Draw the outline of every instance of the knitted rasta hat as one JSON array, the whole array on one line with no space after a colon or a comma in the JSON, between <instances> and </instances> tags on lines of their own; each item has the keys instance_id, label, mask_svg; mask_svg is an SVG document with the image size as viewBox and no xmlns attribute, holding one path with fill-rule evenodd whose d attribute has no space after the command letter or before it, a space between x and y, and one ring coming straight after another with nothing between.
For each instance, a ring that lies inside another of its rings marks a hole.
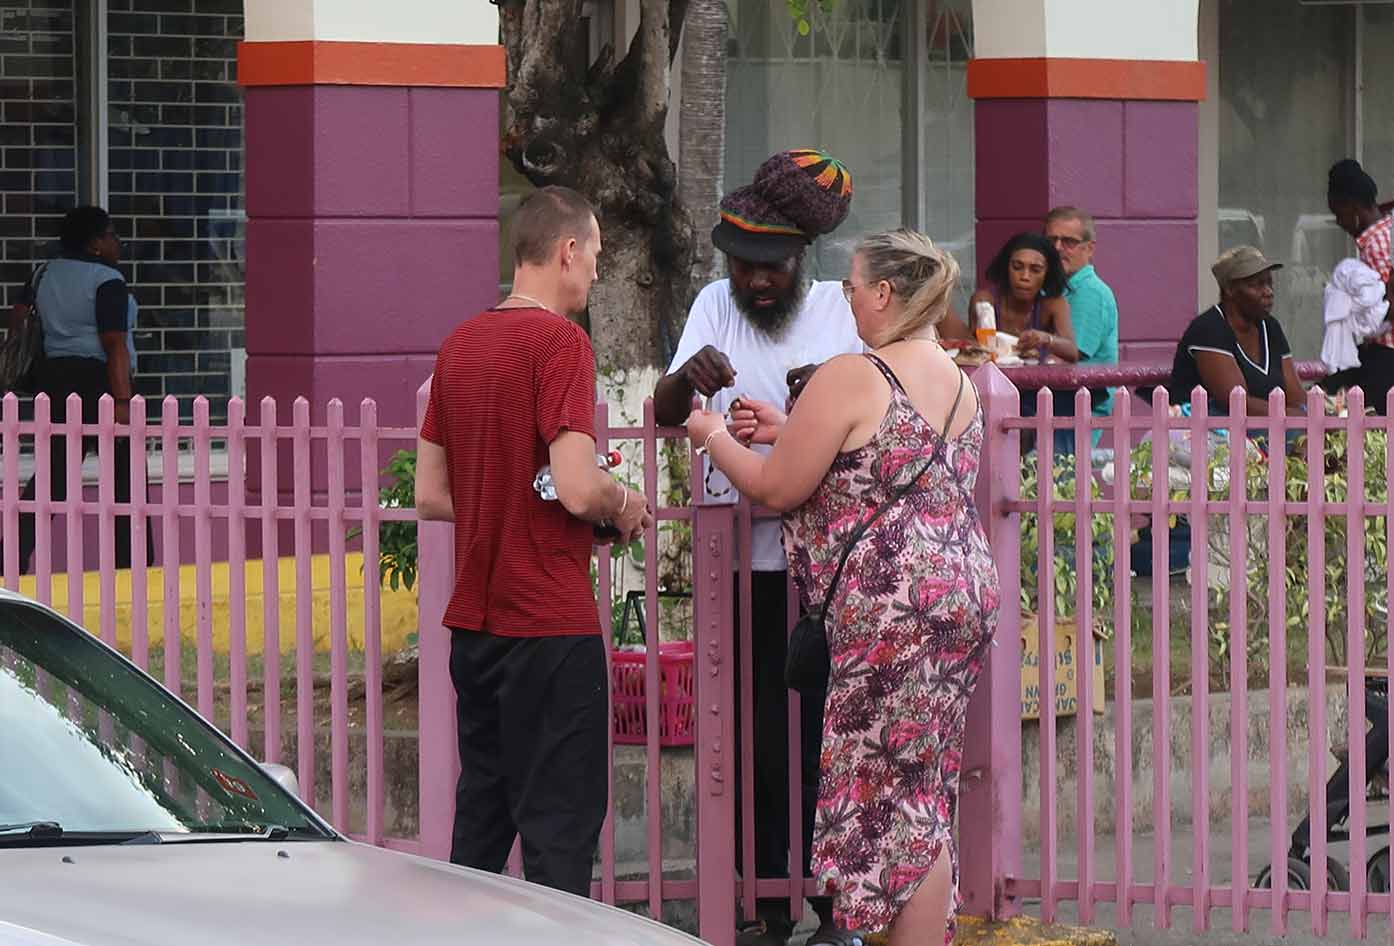
<instances>
[{"instance_id":1,"label":"knitted rasta hat","mask_svg":"<svg viewBox=\"0 0 1394 946\"><path fill-rule=\"evenodd\" d=\"M1330 201L1347 200L1363 206L1375 205L1377 197L1377 187L1372 177L1366 173L1359 163L1352 159L1344 159L1331 166L1328 178L1328 197Z\"/></svg>"},{"instance_id":2,"label":"knitted rasta hat","mask_svg":"<svg viewBox=\"0 0 1394 946\"><path fill-rule=\"evenodd\" d=\"M711 233L715 247L733 256L753 262L777 262L793 256L818 236L833 231L847 217L853 189L850 174L840 162L820 150L802 149L781 152L767 159L757 171L753 183L729 193L720 203L720 221Z\"/></svg>"}]
</instances>

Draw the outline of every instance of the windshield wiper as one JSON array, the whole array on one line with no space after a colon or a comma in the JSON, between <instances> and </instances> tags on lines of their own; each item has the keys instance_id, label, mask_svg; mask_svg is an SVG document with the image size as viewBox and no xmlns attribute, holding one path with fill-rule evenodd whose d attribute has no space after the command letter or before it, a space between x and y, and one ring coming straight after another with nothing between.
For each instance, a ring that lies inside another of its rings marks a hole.
<instances>
[{"instance_id":1,"label":"windshield wiper","mask_svg":"<svg viewBox=\"0 0 1394 946\"><path fill-rule=\"evenodd\" d=\"M325 839L325 834L310 827L289 827L278 824L258 824L246 822L226 822L219 824L201 826L190 829L196 840L199 834L223 835L227 837L209 838L205 840L264 840L277 841L289 839ZM181 842L188 842L181 836Z\"/></svg>"},{"instance_id":2,"label":"windshield wiper","mask_svg":"<svg viewBox=\"0 0 1394 946\"><path fill-rule=\"evenodd\" d=\"M42 837L57 837L63 834L62 826L58 822L52 821L30 821L10 824L0 824L0 836L20 836L37 838Z\"/></svg>"},{"instance_id":3,"label":"windshield wiper","mask_svg":"<svg viewBox=\"0 0 1394 946\"><path fill-rule=\"evenodd\" d=\"M73 831L65 830L59 822L44 820L0 825L0 847L20 847L28 845L42 846L55 843L81 845L116 844L161 844L161 836L153 830L117 830Z\"/></svg>"}]
</instances>

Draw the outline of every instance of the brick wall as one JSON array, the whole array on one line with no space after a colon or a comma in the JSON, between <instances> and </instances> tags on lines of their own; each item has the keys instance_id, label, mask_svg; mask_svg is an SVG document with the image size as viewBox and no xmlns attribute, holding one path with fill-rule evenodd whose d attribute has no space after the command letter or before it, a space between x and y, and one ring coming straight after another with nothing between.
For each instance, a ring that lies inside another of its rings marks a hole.
<instances>
[{"instance_id":1,"label":"brick wall","mask_svg":"<svg viewBox=\"0 0 1394 946\"><path fill-rule=\"evenodd\" d=\"M236 81L236 44L242 33L242 0L109 0L110 207L124 242L123 259L140 308L135 340L139 364L138 392L148 396L177 395L183 415L190 416L193 396L209 395L215 417L225 416L225 401L230 392L230 349L244 347L244 294L242 105Z\"/></svg>"},{"instance_id":2,"label":"brick wall","mask_svg":"<svg viewBox=\"0 0 1394 946\"><path fill-rule=\"evenodd\" d=\"M0 284L6 309L15 302L36 260L42 257L45 244L56 235L58 219L75 204L77 188L74 28L73 0L6 0L0 8L0 196Z\"/></svg>"}]
</instances>

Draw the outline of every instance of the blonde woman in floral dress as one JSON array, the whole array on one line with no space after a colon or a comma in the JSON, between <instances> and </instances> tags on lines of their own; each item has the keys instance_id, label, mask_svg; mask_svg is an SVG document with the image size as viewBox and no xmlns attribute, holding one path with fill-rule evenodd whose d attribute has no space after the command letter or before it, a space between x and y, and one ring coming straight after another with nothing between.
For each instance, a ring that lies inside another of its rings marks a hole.
<instances>
[{"instance_id":1,"label":"blonde woman in floral dress","mask_svg":"<svg viewBox=\"0 0 1394 946\"><path fill-rule=\"evenodd\" d=\"M827 696L813 865L819 888L834 897L837 920L847 929L889 933L892 946L919 946L952 940L957 902L958 859L953 835L967 704L985 662L999 603L998 576L972 497L985 432L977 392L937 342L935 324L943 318L959 272L955 260L920 233L898 230L869 237L859 245L844 289L869 352L835 358L816 370L787 418L772 405L744 401L731 417L694 410L687 431L745 496L785 513L786 545L805 609L820 606L850 534L920 469L917 484L873 522L852 551L826 618L832 667ZM747 449L741 442L775 443L767 458Z\"/></svg>"}]
</instances>

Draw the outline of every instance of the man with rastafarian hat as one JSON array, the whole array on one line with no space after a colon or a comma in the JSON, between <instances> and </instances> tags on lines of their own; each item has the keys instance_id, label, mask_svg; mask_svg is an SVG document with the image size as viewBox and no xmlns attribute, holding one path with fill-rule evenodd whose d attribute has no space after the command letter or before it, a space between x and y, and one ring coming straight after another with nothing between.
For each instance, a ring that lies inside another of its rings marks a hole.
<instances>
[{"instance_id":1,"label":"man with rastafarian hat","mask_svg":"<svg viewBox=\"0 0 1394 946\"><path fill-rule=\"evenodd\" d=\"M808 281L804 269L807 249L816 238L836 230L848 214L852 193L851 175L839 161L821 151L804 149L777 153L760 165L753 182L726 195L720 203L720 220L712 231L712 243L726 255L730 277L706 285L693 304L674 359L653 393L658 423L678 426L686 420L695 394L708 399L712 410L727 411L740 397L784 406L817 363L864 348L839 281ZM787 567L778 520L757 521L751 529L751 650L754 714L754 862L758 877L788 877L790 859L788 693L783 674L788 623ZM816 802L824 695L806 692L801 698L802 871L807 872ZM743 944L782 944L792 932L788 901L782 898L758 901L758 921L747 925L738 940ZM821 926L807 943L852 946L859 938L834 926L830 899L812 899ZM737 497L721 472L706 468L705 502L735 502ZM738 602L732 628L740 628Z\"/></svg>"}]
</instances>

